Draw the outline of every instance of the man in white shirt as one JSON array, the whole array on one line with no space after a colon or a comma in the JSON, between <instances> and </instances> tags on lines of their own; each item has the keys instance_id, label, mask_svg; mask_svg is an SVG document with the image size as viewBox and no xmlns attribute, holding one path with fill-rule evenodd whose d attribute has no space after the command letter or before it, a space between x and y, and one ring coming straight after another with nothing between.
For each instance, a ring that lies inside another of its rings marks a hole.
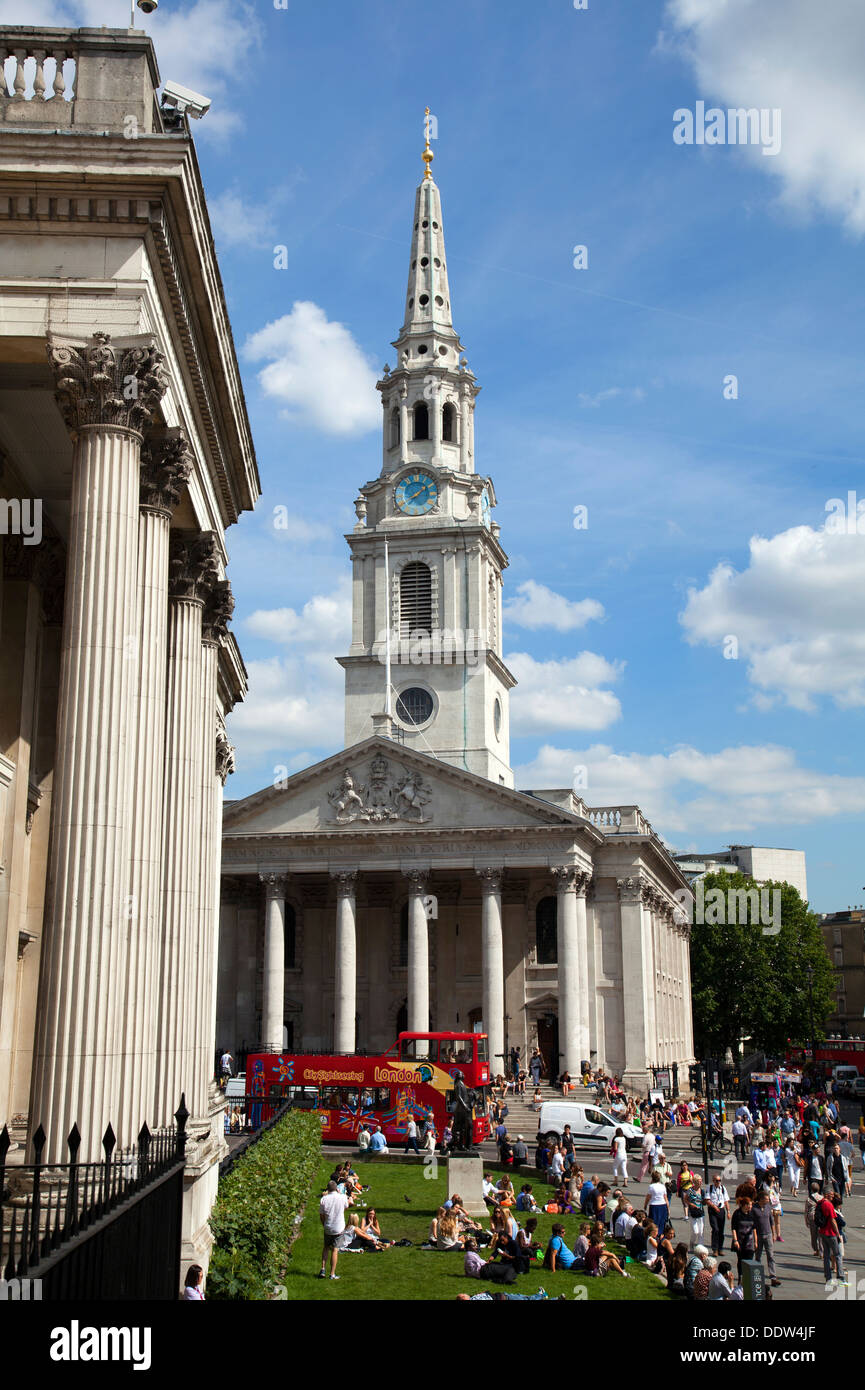
<instances>
[{"instance_id":1,"label":"man in white shirt","mask_svg":"<svg viewBox=\"0 0 865 1390\"><path fill-rule=\"evenodd\" d=\"M655 1133L650 1129L646 1129L643 1134L641 1149L642 1161L638 1181L642 1182L647 1172L652 1170L657 1142Z\"/></svg>"},{"instance_id":2,"label":"man in white shirt","mask_svg":"<svg viewBox=\"0 0 865 1390\"><path fill-rule=\"evenodd\" d=\"M618 1215L614 1224L614 1234L616 1239L624 1243L628 1242L631 1233L636 1223L636 1219L633 1213L633 1208L629 1203Z\"/></svg>"},{"instance_id":3,"label":"man in white shirt","mask_svg":"<svg viewBox=\"0 0 865 1390\"><path fill-rule=\"evenodd\" d=\"M418 1142L418 1127L413 1117L408 1120L406 1131L405 1144L405 1153L408 1154L410 1145L416 1153L420 1153Z\"/></svg>"},{"instance_id":4,"label":"man in white shirt","mask_svg":"<svg viewBox=\"0 0 865 1390\"><path fill-rule=\"evenodd\" d=\"M336 1272L339 1240L345 1230L345 1210L350 1204L351 1198L338 1190L336 1182L332 1180L328 1183L326 1192L321 1198L319 1215L323 1227L324 1237L319 1278L326 1278L326 1263L329 1252L330 1266L330 1277L333 1281L339 1278Z\"/></svg>"},{"instance_id":5,"label":"man in white shirt","mask_svg":"<svg viewBox=\"0 0 865 1390\"><path fill-rule=\"evenodd\" d=\"M748 1128L745 1122L740 1116L741 1112L739 1112L732 1125L732 1132L734 1144L734 1154L736 1158L741 1158L743 1162L746 1160L746 1151L748 1139Z\"/></svg>"}]
</instances>

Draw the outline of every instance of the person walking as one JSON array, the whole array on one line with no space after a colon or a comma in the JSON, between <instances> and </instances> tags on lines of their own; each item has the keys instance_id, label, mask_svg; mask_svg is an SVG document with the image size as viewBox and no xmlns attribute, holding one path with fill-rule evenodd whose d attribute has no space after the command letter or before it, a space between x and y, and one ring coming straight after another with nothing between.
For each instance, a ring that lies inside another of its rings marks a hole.
<instances>
[{"instance_id":1,"label":"person walking","mask_svg":"<svg viewBox=\"0 0 865 1390\"><path fill-rule=\"evenodd\" d=\"M725 1225L730 1216L729 1199L729 1194L722 1181L720 1173L716 1173L707 1191L705 1200L709 1215L712 1253L718 1255L723 1253L724 1245Z\"/></svg>"},{"instance_id":2,"label":"person walking","mask_svg":"<svg viewBox=\"0 0 865 1390\"><path fill-rule=\"evenodd\" d=\"M812 1252L816 1257L821 1254L815 1222L815 1216L816 1208L821 1199L820 1189L817 1183L812 1183L806 1196L804 1214L804 1220L809 1236Z\"/></svg>"},{"instance_id":3,"label":"person walking","mask_svg":"<svg viewBox=\"0 0 865 1390\"><path fill-rule=\"evenodd\" d=\"M777 1278L774 1254L773 1217L769 1187L765 1185L758 1190L757 1202L754 1211L756 1226L756 1259L761 1260L765 1250L767 1258L767 1265L772 1287L779 1286L781 1281Z\"/></svg>"},{"instance_id":4,"label":"person walking","mask_svg":"<svg viewBox=\"0 0 865 1390\"><path fill-rule=\"evenodd\" d=\"M535 1088L539 1087L543 1070L543 1059L538 1048L534 1047L529 1063L529 1071Z\"/></svg>"},{"instance_id":5,"label":"person walking","mask_svg":"<svg viewBox=\"0 0 865 1390\"><path fill-rule=\"evenodd\" d=\"M669 1199L666 1187L659 1172L655 1169L652 1174L652 1180L649 1186L644 1202L644 1209L648 1212L649 1218L661 1231L665 1228L670 1218Z\"/></svg>"},{"instance_id":6,"label":"person walking","mask_svg":"<svg viewBox=\"0 0 865 1390\"><path fill-rule=\"evenodd\" d=\"M737 1114L732 1125L732 1133L734 1145L734 1154L737 1159L741 1159L742 1163L746 1161L746 1154L748 1139L748 1128L744 1120Z\"/></svg>"},{"instance_id":7,"label":"person walking","mask_svg":"<svg viewBox=\"0 0 865 1390\"><path fill-rule=\"evenodd\" d=\"M694 1174L691 1186L687 1195L686 1210L691 1230L690 1248L693 1249L702 1242L704 1230L705 1212L705 1195L702 1190L702 1180L699 1174Z\"/></svg>"},{"instance_id":8,"label":"person walking","mask_svg":"<svg viewBox=\"0 0 865 1390\"><path fill-rule=\"evenodd\" d=\"M647 1173L651 1171L656 1148L656 1136L650 1128L645 1126L641 1146L641 1164L638 1181L642 1182Z\"/></svg>"},{"instance_id":9,"label":"person walking","mask_svg":"<svg viewBox=\"0 0 865 1390\"><path fill-rule=\"evenodd\" d=\"M319 1217L323 1228L323 1246L321 1260L321 1267L318 1277L323 1279L327 1277L326 1266L329 1256L330 1280L336 1280L340 1278L336 1273L339 1250L339 1243L345 1231L345 1212L351 1201L350 1197L344 1193L339 1192L336 1181L330 1180L327 1189L320 1201Z\"/></svg>"},{"instance_id":10,"label":"person walking","mask_svg":"<svg viewBox=\"0 0 865 1390\"><path fill-rule=\"evenodd\" d=\"M791 1197L798 1195L801 1178L804 1167L804 1161L800 1156L795 1139L790 1135L786 1140L783 1151L783 1155L787 1173Z\"/></svg>"},{"instance_id":11,"label":"person walking","mask_svg":"<svg viewBox=\"0 0 865 1390\"><path fill-rule=\"evenodd\" d=\"M750 1260L754 1258L756 1243L756 1218L750 1197L743 1197L731 1219L731 1244L737 1258L737 1281L741 1283L742 1264L744 1260Z\"/></svg>"},{"instance_id":12,"label":"person walking","mask_svg":"<svg viewBox=\"0 0 865 1390\"><path fill-rule=\"evenodd\" d=\"M847 1283L841 1250L840 1232L833 1203L828 1196L823 1196L817 1204L815 1212L815 1226L820 1239L826 1284L831 1288L835 1287L835 1276L843 1285Z\"/></svg>"},{"instance_id":13,"label":"person walking","mask_svg":"<svg viewBox=\"0 0 865 1390\"><path fill-rule=\"evenodd\" d=\"M419 1154L420 1150L418 1142L418 1128L415 1120L412 1115L408 1120L405 1139L404 1152L408 1154L410 1145L415 1153Z\"/></svg>"},{"instance_id":14,"label":"person walking","mask_svg":"<svg viewBox=\"0 0 865 1390\"><path fill-rule=\"evenodd\" d=\"M628 1183L627 1154L627 1144L622 1127L617 1127L611 1146L611 1154L613 1158L613 1175L614 1181L621 1181L623 1187L627 1187Z\"/></svg>"}]
</instances>

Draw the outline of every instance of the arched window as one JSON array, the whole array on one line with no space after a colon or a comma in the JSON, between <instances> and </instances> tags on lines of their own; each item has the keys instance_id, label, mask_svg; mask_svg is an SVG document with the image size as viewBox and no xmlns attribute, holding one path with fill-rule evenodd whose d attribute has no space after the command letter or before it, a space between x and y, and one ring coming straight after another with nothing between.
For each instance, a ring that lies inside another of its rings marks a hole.
<instances>
[{"instance_id":1,"label":"arched window","mask_svg":"<svg viewBox=\"0 0 865 1390\"><path fill-rule=\"evenodd\" d=\"M456 438L456 414L455 409L452 403L448 402L443 406L442 415L442 438L443 442L455 442Z\"/></svg>"},{"instance_id":2,"label":"arched window","mask_svg":"<svg viewBox=\"0 0 865 1390\"><path fill-rule=\"evenodd\" d=\"M400 637L409 637L417 633L430 635L432 628L432 578L429 566L421 562L411 562L404 567L400 576Z\"/></svg>"},{"instance_id":3,"label":"arched window","mask_svg":"<svg viewBox=\"0 0 865 1390\"><path fill-rule=\"evenodd\" d=\"M429 439L429 418L428 407L426 403L422 401L415 405L413 414L414 422L414 440L425 440Z\"/></svg>"},{"instance_id":4,"label":"arched window","mask_svg":"<svg viewBox=\"0 0 865 1390\"><path fill-rule=\"evenodd\" d=\"M536 955L538 965L557 964L557 898L551 895L541 899L536 906Z\"/></svg>"},{"instance_id":5,"label":"arched window","mask_svg":"<svg viewBox=\"0 0 865 1390\"><path fill-rule=\"evenodd\" d=\"M400 443L400 413L398 408L392 408L390 416L390 447L398 447Z\"/></svg>"},{"instance_id":6,"label":"arched window","mask_svg":"<svg viewBox=\"0 0 865 1390\"><path fill-rule=\"evenodd\" d=\"M407 901L401 908L400 919L399 958L399 965L406 968L408 964L408 942L409 930L408 921L409 905ZM397 1031L405 1031L404 1026L403 1029Z\"/></svg>"},{"instance_id":7,"label":"arched window","mask_svg":"<svg viewBox=\"0 0 865 1390\"><path fill-rule=\"evenodd\" d=\"M294 906L286 901L285 906L284 941L284 969L294 969L296 964L296 915Z\"/></svg>"}]
</instances>

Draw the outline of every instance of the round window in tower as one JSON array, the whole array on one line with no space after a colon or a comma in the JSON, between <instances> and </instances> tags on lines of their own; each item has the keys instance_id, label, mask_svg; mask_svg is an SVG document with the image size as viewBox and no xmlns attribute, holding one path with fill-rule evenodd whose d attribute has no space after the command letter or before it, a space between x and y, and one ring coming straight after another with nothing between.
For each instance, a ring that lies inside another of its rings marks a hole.
<instances>
[{"instance_id":1,"label":"round window in tower","mask_svg":"<svg viewBox=\"0 0 865 1390\"><path fill-rule=\"evenodd\" d=\"M434 709L434 703L432 695L422 687L412 687L403 691L399 696L396 703L396 714L403 724L410 726L419 726L428 722L432 716Z\"/></svg>"},{"instance_id":2,"label":"round window in tower","mask_svg":"<svg viewBox=\"0 0 865 1390\"><path fill-rule=\"evenodd\" d=\"M502 716L502 708L500 700L497 696L494 701L493 718L494 731L497 739L501 738Z\"/></svg>"}]
</instances>

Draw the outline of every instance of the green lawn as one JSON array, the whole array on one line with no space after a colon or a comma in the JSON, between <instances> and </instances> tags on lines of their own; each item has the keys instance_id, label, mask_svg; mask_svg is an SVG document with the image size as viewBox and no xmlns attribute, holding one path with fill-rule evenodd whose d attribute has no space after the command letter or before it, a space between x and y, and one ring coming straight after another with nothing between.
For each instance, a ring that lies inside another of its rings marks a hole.
<instances>
[{"instance_id":1,"label":"green lawn","mask_svg":"<svg viewBox=\"0 0 865 1390\"><path fill-rule=\"evenodd\" d=\"M364 1199L376 1209L385 1239L409 1238L414 1246L393 1248L381 1253L340 1253L338 1265L339 1282L318 1279L322 1241L317 1201L337 1160L325 1155L318 1171L317 1184L310 1197L300 1232L294 1243L285 1279L286 1297L291 1300L453 1300L461 1292L495 1291L497 1285L464 1277L462 1255L420 1250L435 1210L446 1198L446 1162L439 1162L439 1177L426 1180L420 1163L355 1163L360 1180L371 1187ZM630 1262L626 1268L634 1277L626 1281L614 1273L603 1278L588 1278L579 1271L562 1271L552 1274L539 1264L505 1289L529 1294L543 1287L553 1299L562 1294L573 1300L575 1285L585 1286L589 1300L672 1300L663 1285L643 1268ZM554 1220L563 1220L569 1245L575 1242L583 1219L571 1215L561 1218L540 1214L537 1239L545 1246ZM547 1188L529 1171L537 1201L545 1199ZM609 1246L622 1260L624 1252L612 1241ZM485 1166L485 1171L503 1172L493 1164Z\"/></svg>"}]
</instances>

